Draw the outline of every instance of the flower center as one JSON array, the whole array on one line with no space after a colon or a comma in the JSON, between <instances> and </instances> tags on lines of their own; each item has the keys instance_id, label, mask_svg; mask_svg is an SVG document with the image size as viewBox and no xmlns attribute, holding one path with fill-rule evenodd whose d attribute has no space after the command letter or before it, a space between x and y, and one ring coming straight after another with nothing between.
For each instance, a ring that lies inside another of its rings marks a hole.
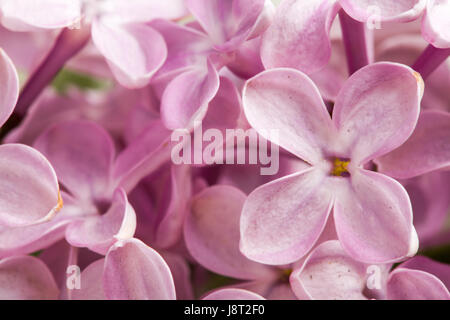
<instances>
[{"instance_id":1,"label":"flower center","mask_svg":"<svg viewBox=\"0 0 450 320\"><path fill-rule=\"evenodd\" d=\"M348 167L350 160L346 159L334 158L333 161L332 166L331 175L336 176L349 176Z\"/></svg>"}]
</instances>

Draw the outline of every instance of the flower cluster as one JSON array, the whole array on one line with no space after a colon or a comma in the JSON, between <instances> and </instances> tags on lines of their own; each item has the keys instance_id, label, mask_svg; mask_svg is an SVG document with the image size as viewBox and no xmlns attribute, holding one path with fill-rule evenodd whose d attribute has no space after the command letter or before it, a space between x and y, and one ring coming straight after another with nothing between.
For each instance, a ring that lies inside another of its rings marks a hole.
<instances>
[{"instance_id":1,"label":"flower cluster","mask_svg":"<svg viewBox=\"0 0 450 320\"><path fill-rule=\"evenodd\" d=\"M166 0L1 0L0 9L0 299L450 299L450 172L450 0Z\"/></svg>"}]
</instances>

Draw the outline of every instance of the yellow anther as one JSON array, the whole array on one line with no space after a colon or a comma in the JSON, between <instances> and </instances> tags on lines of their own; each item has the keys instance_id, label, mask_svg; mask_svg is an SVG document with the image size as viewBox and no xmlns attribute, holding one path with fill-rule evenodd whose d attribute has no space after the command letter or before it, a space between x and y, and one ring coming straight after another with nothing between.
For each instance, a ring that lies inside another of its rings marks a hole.
<instances>
[{"instance_id":1,"label":"yellow anther","mask_svg":"<svg viewBox=\"0 0 450 320\"><path fill-rule=\"evenodd\" d=\"M331 172L332 175L335 176L342 176L343 173L348 173L348 166L350 162L351 161L344 161L338 158L335 158L333 162L333 168Z\"/></svg>"}]
</instances>

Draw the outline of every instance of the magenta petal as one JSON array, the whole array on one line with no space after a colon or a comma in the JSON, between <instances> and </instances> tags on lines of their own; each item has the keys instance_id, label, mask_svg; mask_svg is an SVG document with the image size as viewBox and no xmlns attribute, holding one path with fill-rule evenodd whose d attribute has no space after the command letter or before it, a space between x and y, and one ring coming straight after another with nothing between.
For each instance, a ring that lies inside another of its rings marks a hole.
<instances>
[{"instance_id":1,"label":"magenta petal","mask_svg":"<svg viewBox=\"0 0 450 320\"><path fill-rule=\"evenodd\" d=\"M318 71L327 64L331 54L331 46L329 36L331 25L339 10L339 5L333 0L310 0L306 1L298 0L284 0L277 9L274 20L263 36L261 51L261 55L263 63L266 68L289 67L297 69L309 74Z\"/></svg>"},{"instance_id":2,"label":"magenta petal","mask_svg":"<svg viewBox=\"0 0 450 320\"><path fill-rule=\"evenodd\" d=\"M336 100L333 113L333 120L340 132L340 142L354 163L358 165L390 151L398 147L407 140L413 131L419 115L420 103L424 89L424 85L420 75L407 66L388 62L373 64L361 69L350 77L343 86Z\"/></svg>"},{"instance_id":3,"label":"magenta petal","mask_svg":"<svg viewBox=\"0 0 450 320\"><path fill-rule=\"evenodd\" d=\"M433 171L446 168L450 166L450 113L430 110L431 111L423 111L420 115L416 128L412 135L402 146L390 153L374 161L378 164L379 171L396 178L409 178Z\"/></svg>"},{"instance_id":4,"label":"magenta petal","mask_svg":"<svg viewBox=\"0 0 450 320\"><path fill-rule=\"evenodd\" d=\"M226 289L220 289L213 292L205 296L202 300L265 300L263 297L257 294L247 290L243 289L232 288L228 288Z\"/></svg>"},{"instance_id":5,"label":"magenta petal","mask_svg":"<svg viewBox=\"0 0 450 320\"><path fill-rule=\"evenodd\" d=\"M329 115L317 88L307 76L297 70L289 69L273 69L261 73L246 82L243 92L243 102L245 114L251 126L256 129L261 136L277 144L311 164L317 163L323 159L322 149L326 146L332 135L335 131Z\"/></svg>"},{"instance_id":6,"label":"magenta petal","mask_svg":"<svg viewBox=\"0 0 450 320\"><path fill-rule=\"evenodd\" d=\"M192 201L190 214L186 218L184 229L184 236L187 248L195 260L211 271L227 276L239 279L254 279L270 277L272 273L270 269L264 266L249 260L239 251L239 224L242 208L246 199L246 195L235 187L217 185L212 187L205 189L194 197Z\"/></svg>"},{"instance_id":7,"label":"magenta petal","mask_svg":"<svg viewBox=\"0 0 450 320\"><path fill-rule=\"evenodd\" d=\"M387 298L391 300L450 300L450 295L449 291L442 282L435 276L427 272L399 267L393 271L390 275L387 286Z\"/></svg>"},{"instance_id":8,"label":"magenta petal","mask_svg":"<svg viewBox=\"0 0 450 320\"><path fill-rule=\"evenodd\" d=\"M19 94L19 82L17 73L13 63L4 51L0 47L0 127L3 125L12 113L17 102Z\"/></svg>"},{"instance_id":9,"label":"magenta petal","mask_svg":"<svg viewBox=\"0 0 450 320\"><path fill-rule=\"evenodd\" d=\"M19 31L26 31L33 30L37 28L53 29L66 27L72 25L79 20L81 13L81 2L78 0L63 1L59 0L15 0L11 1L3 1L0 6L0 11L1 21L4 26L12 30Z\"/></svg>"},{"instance_id":10,"label":"magenta petal","mask_svg":"<svg viewBox=\"0 0 450 320\"><path fill-rule=\"evenodd\" d=\"M418 246L417 234L412 224L412 208L407 192L398 182L384 175L375 172L358 169L351 173L350 180L336 180L336 196L334 208L334 216L337 233L343 247L354 259L370 263L387 263L397 261L413 255L417 252Z\"/></svg>"},{"instance_id":11,"label":"magenta petal","mask_svg":"<svg viewBox=\"0 0 450 320\"><path fill-rule=\"evenodd\" d=\"M201 121L207 110L208 104L215 96L219 88L220 83L218 73L212 64L208 59L206 67L195 67L190 70L183 73L171 81L166 88L162 97L161 106L161 116L167 128L172 129L191 128L194 121Z\"/></svg>"},{"instance_id":12,"label":"magenta petal","mask_svg":"<svg viewBox=\"0 0 450 320\"><path fill-rule=\"evenodd\" d=\"M234 49L249 37L254 28L263 9L265 0L230 0L226 1L218 0L186 0L188 8L199 22L205 31L209 34L213 41L217 46L219 50L229 51Z\"/></svg>"},{"instance_id":13,"label":"magenta petal","mask_svg":"<svg viewBox=\"0 0 450 320\"><path fill-rule=\"evenodd\" d=\"M128 202L127 197L123 189L117 189L114 194L111 206L105 214L101 215L94 215L72 223L67 229L66 234L67 241L72 245L78 247L86 247L95 252L102 254L106 254L111 245L117 241L129 239L133 237L136 227L136 216L134 210Z\"/></svg>"},{"instance_id":14,"label":"magenta petal","mask_svg":"<svg viewBox=\"0 0 450 320\"><path fill-rule=\"evenodd\" d=\"M298 173L273 181L258 188L248 196L243 209L241 219L241 237L240 248L244 255L253 260L267 264L281 265L291 263L299 259L309 251L319 237L325 226L332 205L333 197L331 192L327 187L327 175L319 169L311 168Z\"/></svg>"},{"instance_id":15,"label":"magenta petal","mask_svg":"<svg viewBox=\"0 0 450 320\"><path fill-rule=\"evenodd\" d=\"M42 300L57 299L59 292L53 276L45 264L40 260L34 257L28 256L14 256L16 257L7 258L0 261L0 299L5 300Z\"/></svg>"},{"instance_id":16,"label":"magenta petal","mask_svg":"<svg viewBox=\"0 0 450 320\"><path fill-rule=\"evenodd\" d=\"M176 297L174 282L169 267L163 259L157 252L140 241L136 239L127 240L119 242L110 249L106 257L103 280L105 294L108 299L157 300L172 300Z\"/></svg>"},{"instance_id":17,"label":"magenta petal","mask_svg":"<svg viewBox=\"0 0 450 320\"><path fill-rule=\"evenodd\" d=\"M394 1L390 0L339 0L339 2L345 11L353 18L362 22L370 21L370 19L379 19L376 21L385 22L409 22L419 17L425 8L427 0L398 0Z\"/></svg>"},{"instance_id":18,"label":"magenta petal","mask_svg":"<svg viewBox=\"0 0 450 320\"><path fill-rule=\"evenodd\" d=\"M4 144L0 148L0 226L15 226L15 227L40 223L50 220L61 208L63 204L60 196L58 183L56 175L52 167L48 161L41 153L30 147L18 144Z\"/></svg>"},{"instance_id":19,"label":"magenta petal","mask_svg":"<svg viewBox=\"0 0 450 320\"><path fill-rule=\"evenodd\" d=\"M73 195L80 199L87 199L108 197L113 191L109 189L110 177L110 173L115 154L114 146L112 140L107 132L103 128L92 122L82 121L74 121L60 123L52 127L43 133L36 141L34 146L48 158L54 167L60 181L70 192Z\"/></svg>"},{"instance_id":20,"label":"magenta petal","mask_svg":"<svg viewBox=\"0 0 450 320\"><path fill-rule=\"evenodd\" d=\"M290 278L290 282L294 292L299 299L326 300L362 300L367 299L363 294L366 284L366 265L350 258L342 248L338 240L331 240L323 243L313 250L301 267L293 272Z\"/></svg>"},{"instance_id":21,"label":"magenta petal","mask_svg":"<svg viewBox=\"0 0 450 320\"><path fill-rule=\"evenodd\" d=\"M425 39L434 46L438 48L450 48L450 25L449 21L450 7L450 0L428 0L427 7L422 26L422 33Z\"/></svg>"},{"instance_id":22,"label":"magenta petal","mask_svg":"<svg viewBox=\"0 0 450 320\"><path fill-rule=\"evenodd\" d=\"M103 271L104 267L105 259L101 259L92 263L83 270L80 276L81 284L81 288L72 290L71 294L73 300L106 300L103 288Z\"/></svg>"},{"instance_id":23,"label":"magenta petal","mask_svg":"<svg viewBox=\"0 0 450 320\"><path fill-rule=\"evenodd\" d=\"M167 49L163 38L159 33L149 26L144 24L137 24L121 25L111 22L105 19L95 20L92 26L92 37L95 44L101 53L105 56L112 71L119 82L126 87L131 88L136 88L143 87L149 83L152 76L163 64L167 56Z\"/></svg>"},{"instance_id":24,"label":"magenta petal","mask_svg":"<svg viewBox=\"0 0 450 320\"><path fill-rule=\"evenodd\" d=\"M191 272L190 267L185 259L181 256L176 254L166 252L163 253L163 257L170 269L172 274L176 290L176 296L178 300L193 300L194 298L193 285L191 279Z\"/></svg>"}]
</instances>

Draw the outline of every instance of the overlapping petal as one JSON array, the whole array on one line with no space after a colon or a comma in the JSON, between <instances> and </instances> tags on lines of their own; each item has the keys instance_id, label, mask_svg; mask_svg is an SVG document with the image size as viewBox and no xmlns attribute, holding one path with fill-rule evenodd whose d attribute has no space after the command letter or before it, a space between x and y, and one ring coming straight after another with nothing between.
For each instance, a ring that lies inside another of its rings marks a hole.
<instances>
[{"instance_id":1,"label":"overlapping petal","mask_svg":"<svg viewBox=\"0 0 450 320\"><path fill-rule=\"evenodd\" d=\"M195 196L192 201L190 213L187 215L184 227L184 236L187 248L193 257L200 263L207 268L217 273L231 277L241 279L253 279L270 277L272 273L268 268L252 261L243 256L239 249L239 224L241 212L246 198L245 194L234 187L217 185L206 189Z\"/></svg>"},{"instance_id":2,"label":"overlapping petal","mask_svg":"<svg viewBox=\"0 0 450 320\"><path fill-rule=\"evenodd\" d=\"M119 242L110 249L105 260L103 279L104 290L106 298L111 299L117 299L162 300L175 299L176 296L174 282L169 267L163 259L157 252L140 241L136 239L127 240Z\"/></svg>"},{"instance_id":3,"label":"overlapping petal","mask_svg":"<svg viewBox=\"0 0 450 320\"><path fill-rule=\"evenodd\" d=\"M310 0L306 1L298 0L284 0L277 9L273 22L263 36L261 51L261 55L263 63L266 68L287 67L295 68L309 74L318 71L326 65L331 55L331 46L329 36L331 25L338 12L340 7L335 0Z\"/></svg>"},{"instance_id":4,"label":"overlapping petal","mask_svg":"<svg viewBox=\"0 0 450 320\"><path fill-rule=\"evenodd\" d=\"M355 259L369 263L384 263L398 261L415 254L418 248L418 238L412 223L412 208L407 192L398 182L384 175L370 171L358 169L351 173L351 179L342 179L335 181L335 195L334 216L338 237L344 249Z\"/></svg>"},{"instance_id":5,"label":"overlapping petal","mask_svg":"<svg viewBox=\"0 0 450 320\"><path fill-rule=\"evenodd\" d=\"M315 243L324 229L333 201L333 195L326 182L326 173L316 168L311 168L298 173L273 181L258 188L249 195L243 207L241 219L241 237L240 248L243 254L253 260L266 264L281 265L294 262L299 259L309 251Z\"/></svg>"},{"instance_id":6,"label":"overlapping petal","mask_svg":"<svg viewBox=\"0 0 450 320\"><path fill-rule=\"evenodd\" d=\"M419 118L416 128L411 137L402 146L380 158L375 160L379 167L379 171L396 178L410 178L433 171L446 168L450 166L450 114L445 112L431 110L422 112Z\"/></svg>"},{"instance_id":7,"label":"overlapping petal","mask_svg":"<svg viewBox=\"0 0 450 320\"><path fill-rule=\"evenodd\" d=\"M260 73L246 83L243 93L243 103L245 114L251 126L256 129L261 136L277 144L311 164L316 164L324 158L323 150L330 140L335 131L328 112L317 88L309 78L299 71L291 69L274 69Z\"/></svg>"},{"instance_id":8,"label":"overlapping petal","mask_svg":"<svg viewBox=\"0 0 450 320\"><path fill-rule=\"evenodd\" d=\"M3 125L12 113L17 102L19 94L19 82L17 72L12 62L5 52L0 48L0 127Z\"/></svg>"},{"instance_id":9,"label":"overlapping petal","mask_svg":"<svg viewBox=\"0 0 450 320\"><path fill-rule=\"evenodd\" d=\"M422 27L422 33L424 38L430 43L434 46L438 48L450 48L450 23L448 18L450 14L450 0L428 0L427 4L426 13L423 20Z\"/></svg>"},{"instance_id":10,"label":"overlapping petal","mask_svg":"<svg viewBox=\"0 0 450 320\"><path fill-rule=\"evenodd\" d=\"M30 147L18 144L6 144L0 146L0 226L16 227L41 223L52 219L56 213L60 210L63 204L59 191L58 181L54 170L49 162L41 153Z\"/></svg>"},{"instance_id":11,"label":"overlapping petal","mask_svg":"<svg viewBox=\"0 0 450 320\"><path fill-rule=\"evenodd\" d=\"M336 100L333 112L333 121L338 129L342 152L357 165L387 153L403 144L413 132L419 115L420 103L423 94L424 86L420 75L404 65L386 62L373 64L362 69L357 72L345 82Z\"/></svg>"},{"instance_id":12,"label":"overlapping petal","mask_svg":"<svg viewBox=\"0 0 450 320\"><path fill-rule=\"evenodd\" d=\"M115 22L105 18L95 20L92 25L92 38L99 51L105 56L112 71L120 83L126 87L131 88L136 88L143 87L149 83L151 78L163 64L167 57L167 49L163 37L156 31L148 25L144 24L128 24L120 25Z\"/></svg>"},{"instance_id":13,"label":"overlapping petal","mask_svg":"<svg viewBox=\"0 0 450 320\"><path fill-rule=\"evenodd\" d=\"M423 12L427 3L427 0L398 0L394 1L386 0L339 0L340 4L347 13L353 18L359 21L364 22L377 19L380 22L409 22L419 17Z\"/></svg>"}]
</instances>

